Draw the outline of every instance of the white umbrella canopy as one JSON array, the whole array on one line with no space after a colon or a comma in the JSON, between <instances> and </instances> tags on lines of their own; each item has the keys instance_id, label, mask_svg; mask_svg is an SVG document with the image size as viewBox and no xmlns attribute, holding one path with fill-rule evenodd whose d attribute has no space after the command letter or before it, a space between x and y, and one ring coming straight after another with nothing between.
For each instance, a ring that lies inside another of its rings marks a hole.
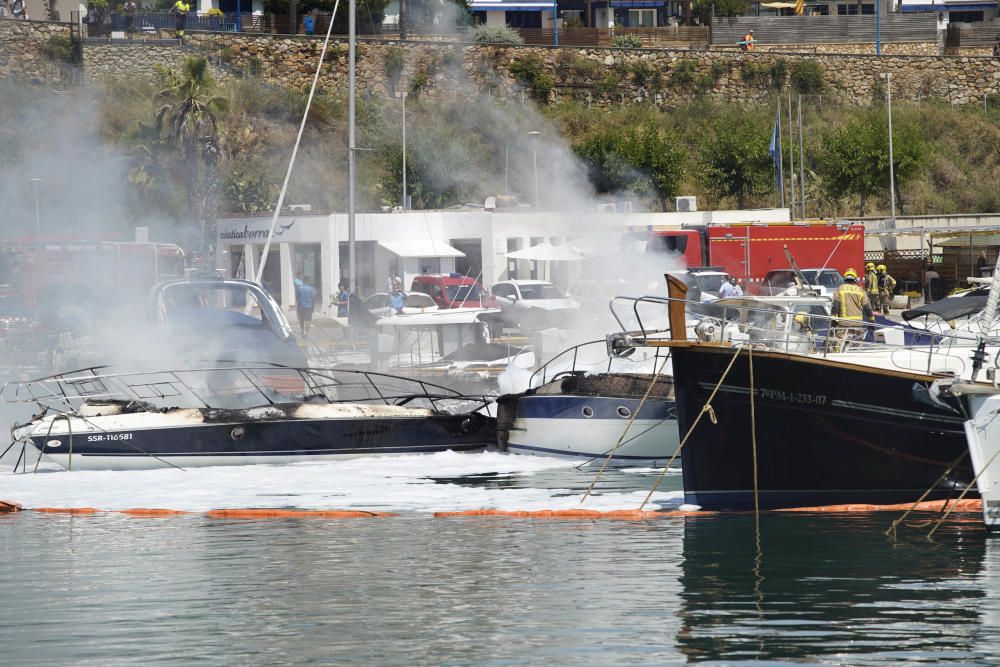
<instances>
[{"instance_id":1,"label":"white umbrella canopy","mask_svg":"<svg viewBox=\"0 0 1000 667\"><path fill-rule=\"evenodd\" d=\"M520 250L507 253L507 257L513 259L547 261L578 261L585 258L566 245L554 246L546 242L542 242L534 246Z\"/></svg>"}]
</instances>

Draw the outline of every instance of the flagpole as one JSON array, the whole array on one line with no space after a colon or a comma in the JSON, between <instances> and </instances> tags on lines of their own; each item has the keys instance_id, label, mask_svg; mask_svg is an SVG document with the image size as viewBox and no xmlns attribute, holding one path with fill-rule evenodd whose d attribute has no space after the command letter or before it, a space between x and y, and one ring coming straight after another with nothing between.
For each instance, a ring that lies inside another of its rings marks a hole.
<instances>
[{"instance_id":1,"label":"flagpole","mask_svg":"<svg viewBox=\"0 0 1000 667\"><path fill-rule=\"evenodd\" d=\"M780 95L778 97L776 117L775 133L777 137L776 145L778 157L778 166L779 174L778 181L780 196L780 207L785 209L785 198L783 162L782 144Z\"/></svg>"},{"instance_id":2,"label":"flagpole","mask_svg":"<svg viewBox=\"0 0 1000 667\"><path fill-rule=\"evenodd\" d=\"M792 105L791 94L787 98L788 117L789 129L788 127L789 137L790 161L790 173L788 186L790 195L789 197L790 215L791 219L795 219L796 196L795 191L795 174L794 143L792 113Z\"/></svg>"},{"instance_id":3,"label":"flagpole","mask_svg":"<svg viewBox=\"0 0 1000 667\"><path fill-rule=\"evenodd\" d=\"M798 107L797 111L798 115L799 151L799 178L801 217L802 221L806 219L806 211L804 185L804 163L803 140L802 109L801 98L801 93L798 96Z\"/></svg>"}]
</instances>

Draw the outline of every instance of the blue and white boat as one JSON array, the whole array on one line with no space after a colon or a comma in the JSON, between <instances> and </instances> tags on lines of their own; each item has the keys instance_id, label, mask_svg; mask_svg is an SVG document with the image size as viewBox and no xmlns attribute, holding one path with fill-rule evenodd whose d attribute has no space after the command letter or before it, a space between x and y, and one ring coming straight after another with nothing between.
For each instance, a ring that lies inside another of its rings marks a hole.
<instances>
[{"instance_id":1,"label":"blue and white boat","mask_svg":"<svg viewBox=\"0 0 1000 667\"><path fill-rule=\"evenodd\" d=\"M529 389L519 393L501 396L497 401L497 439L499 448L513 453L572 458L599 465L626 466L663 466L675 454L678 444L676 409L669 360L660 354L640 359L625 359L607 353L604 359L590 364L580 361L581 351L599 345L604 349L605 341L600 340L569 348L536 371L529 381Z\"/></svg>"}]
</instances>

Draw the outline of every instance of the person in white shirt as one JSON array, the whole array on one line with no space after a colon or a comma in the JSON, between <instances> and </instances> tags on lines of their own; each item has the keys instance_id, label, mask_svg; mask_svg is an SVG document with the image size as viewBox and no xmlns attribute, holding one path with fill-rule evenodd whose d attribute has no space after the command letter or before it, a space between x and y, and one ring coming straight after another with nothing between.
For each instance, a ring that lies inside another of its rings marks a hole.
<instances>
[{"instance_id":1,"label":"person in white shirt","mask_svg":"<svg viewBox=\"0 0 1000 667\"><path fill-rule=\"evenodd\" d=\"M744 295L740 286L739 286L735 277L730 276L727 281L722 284L719 291L719 298L738 297Z\"/></svg>"}]
</instances>

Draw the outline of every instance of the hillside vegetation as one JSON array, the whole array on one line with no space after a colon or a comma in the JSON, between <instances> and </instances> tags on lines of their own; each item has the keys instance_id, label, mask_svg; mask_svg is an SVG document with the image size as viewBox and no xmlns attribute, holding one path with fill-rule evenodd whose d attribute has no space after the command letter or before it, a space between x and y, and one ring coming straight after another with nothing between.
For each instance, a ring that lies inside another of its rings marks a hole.
<instances>
[{"instance_id":1,"label":"hillside vegetation","mask_svg":"<svg viewBox=\"0 0 1000 667\"><path fill-rule=\"evenodd\" d=\"M9 203L4 227L27 224L34 213L27 177L48 178L44 194L53 208L58 198L74 198L60 206L122 228L146 223L154 228L211 219L214 214L264 213L274 207L305 103L305 95L285 92L252 79L219 85L206 78L195 87L184 83L189 71L165 74L161 83L122 80L68 92L0 83L0 195ZM481 204L486 196L507 192L526 204L534 200L536 175L543 206L588 205L598 199L631 199L639 208L670 210L675 195L697 195L702 208L764 207L777 205L769 147L775 118L775 104L731 106L696 99L674 110L638 104L609 110L568 103L537 108L530 102L483 97L424 99L417 88L407 100L407 184L415 208L440 208L470 203ZM1000 159L1000 109L924 103L894 105L894 154L898 184L898 214L984 213L1000 211L1000 196L995 185ZM808 212L810 216L879 215L889 211L886 116L884 107L841 107L806 96L803 106L805 172ZM310 115L286 203L307 203L325 211L346 209L346 102L342 96L318 95ZM399 99L363 98L359 102L359 194L358 211L372 211L400 203L401 111ZM185 95L197 96L212 113L178 130L176 114L185 107ZM784 161L789 165L787 109L782 106ZM53 188L55 182L73 183L73 187Z\"/></svg>"}]
</instances>

